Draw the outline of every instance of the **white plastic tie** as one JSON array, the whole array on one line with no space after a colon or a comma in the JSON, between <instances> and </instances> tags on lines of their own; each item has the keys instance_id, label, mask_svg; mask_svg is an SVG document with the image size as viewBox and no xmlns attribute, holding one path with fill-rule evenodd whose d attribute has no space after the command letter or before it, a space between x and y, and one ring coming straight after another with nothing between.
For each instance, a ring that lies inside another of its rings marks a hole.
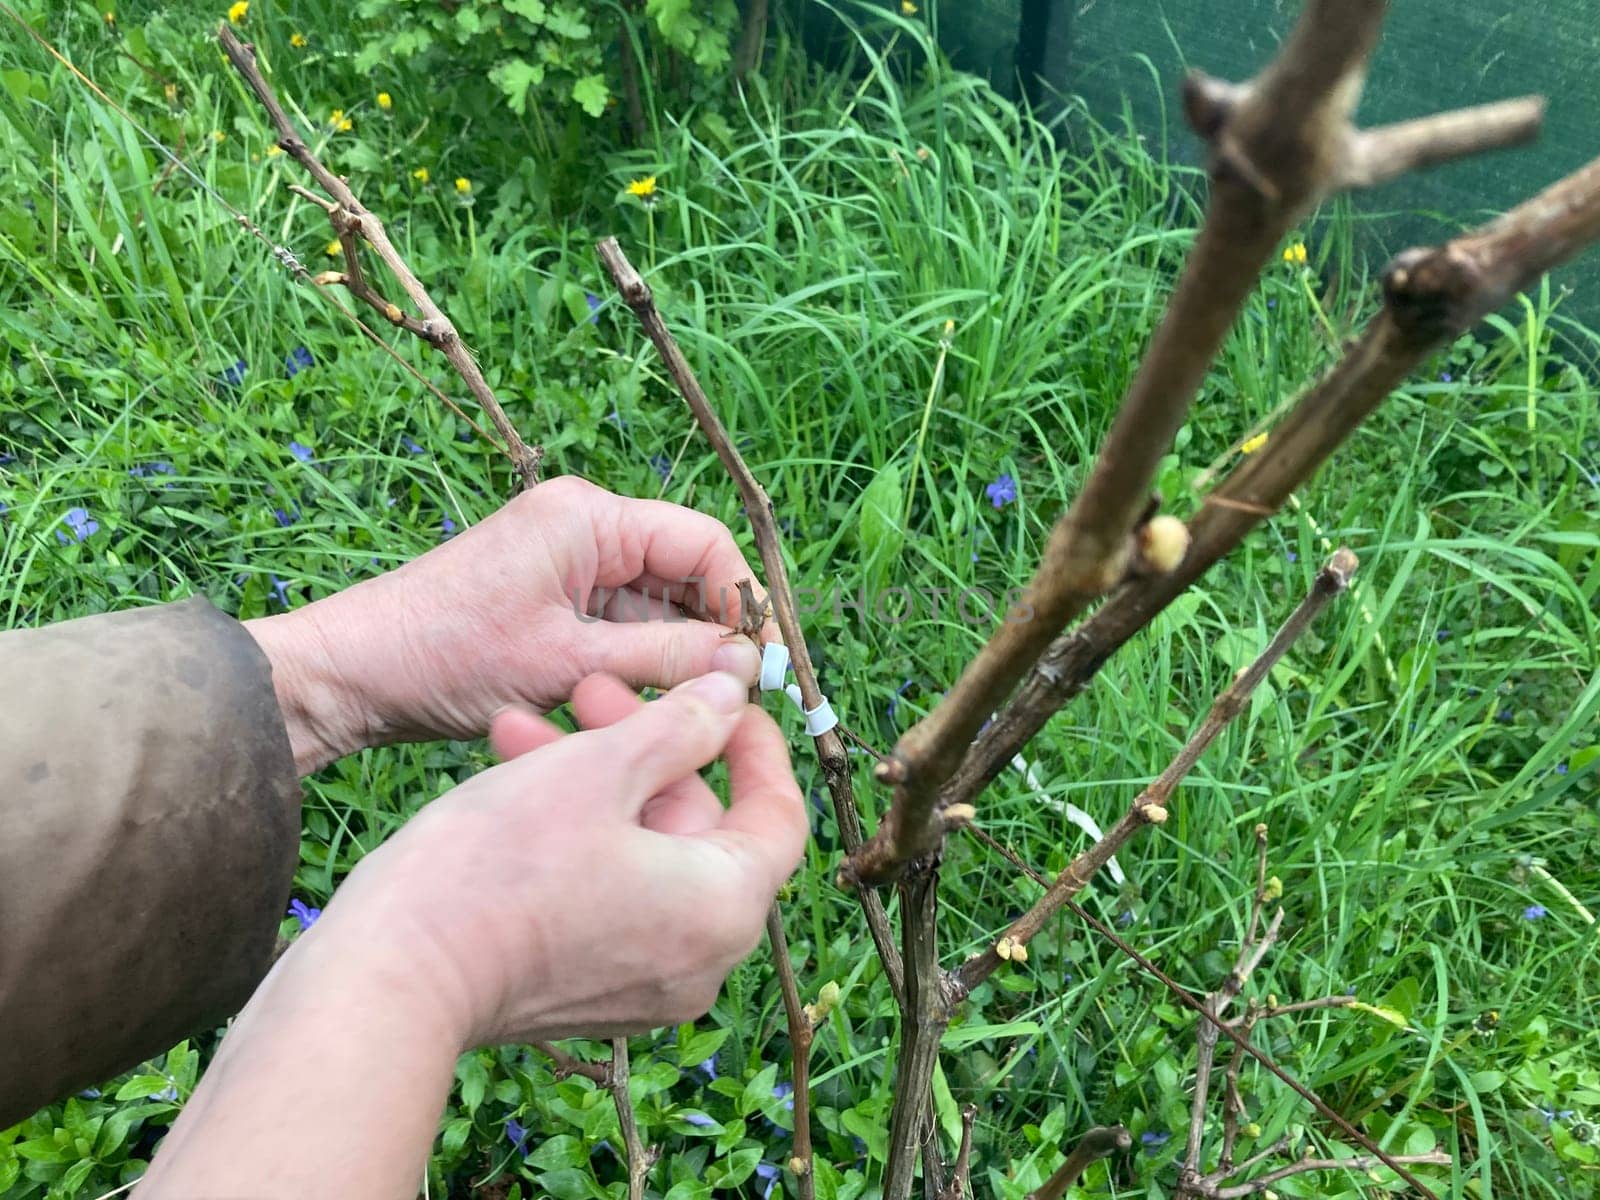
<instances>
[{"instance_id":1,"label":"white plastic tie","mask_svg":"<svg viewBox=\"0 0 1600 1200\"><path fill-rule=\"evenodd\" d=\"M771 641L764 644L759 682L760 690L764 692L776 691L784 689L784 678L789 668L790 656L787 647L779 642Z\"/></svg>"},{"instance_id":2,"label":"white plastic tie","mask_svg":"<svg viewBox=\"0 0 1600 1200\"><path fill-rule=\"evenodd\" d=\"M805 717L807 734L814 737L833 729L839 722L828 700L824 697L815 709L801 709Z\"/></svg>"}]
</instances>

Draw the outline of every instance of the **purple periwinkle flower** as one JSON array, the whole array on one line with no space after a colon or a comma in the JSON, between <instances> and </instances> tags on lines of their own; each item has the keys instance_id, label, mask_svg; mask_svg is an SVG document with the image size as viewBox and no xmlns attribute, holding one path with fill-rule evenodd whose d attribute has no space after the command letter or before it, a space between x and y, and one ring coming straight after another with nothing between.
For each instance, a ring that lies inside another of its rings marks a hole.
<instances>
[{"instance_id":1,"label":"purple periwinkle flower","mask_svg":"<svg viewBox=\"0 0 1600 1200\"><path fill-rule=\"evenodd\" d=\"M1554 769L1556 774L1564 776L1569 772L1569 764L1565 762L1561 763L1558 763Z\"/></svg>"},{"instance_id":2,"label":"purple periwinkle flower","mask_svg":"<svg viewBox=\"0 0 1600 1200\"><path fill-rule=\"evenodd\" d=\"M247 363L241 359L223 371L220 377L223 383L230 386L235 386L243 382L247 372Z\"/></svg>"},{"instance_id":3,"label":"purple periwinkle flower","mask_svg":"<svg viewBox=\"0 0 1600 1200\"><path fill-rule=\"evenodd\" d=\"M0 453L0 466L7 465L15 461L17 456L8 452L6 453Z\"/></svg>"},{"instance_id":4,"label":"purple periwinkle flower","mask_svg":"<svg viewBox=\"0 0 1600 1200\"><path fill-rule=\"evenodd\" d=\"M293 524L301 515L298 506L291 505L289 511L281 507L274 509L274 518L281 527L287 527Z\"/></svg>"},{"instance_id":5,"label":"purple periwinkle flower","mask_svg":"<svg viewBox=\"0 0 1600 1200\"><path fill-rule=\"evenodd\" d=\"M901 698L913 683L912 679L908 678L899 686L890 698L887 706L886 715L891 722L895 719Z\"/></svg>"},{"instance_id":6,"label":"purple periwinkle flower","mask_svg":"<svg viewBox=\"0 0 1600 1200\"><path fill-rule=\"evenodd\" d=\"M1451 372L1447 371L1441 372L1439 377L1441 381L1448 383L1453 382L1453 376Z\"/></svg>"},{"instance_id":7,"label":"purple periwinkle flower","mask_svg":"<svg viewBox=\"0 0 1600 1200\"><path fill-rule=\"evenodd\" d=\"M1435 636L1437 642L1442 643L1450 639L1452 635L1452 631L1446 628L1437 629Z\"/></svg>"},{"instance_id":8,"label":"purple periwinkle flower","mask_svg":"<svg viewBox=\"0 0 1600 1200\"><path fill-rule=\"evenodd\" d=\"M696 1069L702 1072L705 1076L708 1082L714 1082L718 1077L715 1056L713 1055L697 1065Z\"/></svg>"},{"instance_id":9,"label":"purple periwinkle flower","mask_svg":"<svg viewBox=\"0 0 1600 1200\"><path fill-rule=\"evenodd\" d=\"M1558 1110L1545 1108L1541 1105L1536 1107L1541 1116L1545 1127L1549 1127L1552 1123L1569 1119L1574 1115L1574 1110Z\"/></svg>"},{"instance_id":10,"label":"purple periwinkle flower","mask_svg":"<svg viewBox=\"0 0 1600 1200\"><path fill-rule=\"evenodd\" d=\"M62 530L56 530L57 540L63 544L81 543L90 536L99 531L100 525L85 508L75 506L67 510L62 519L71 532L71 538Z\"/></svg>"},{"instance_id":11,"label":"purple periwinkle flower","mask_svg":"<svg viewBox=\"0 0 1600 1200\"><path fill-rule=\"evenodd\" d=\"M135 478L146 478L158 475L170 475L175 473L175 467L169 462L159 461L148 464L140 464L128 469L128 474Z\"/></svg>"},{"instance_id":12,"label":"purple periwinkle flower","mask_svg":"<svg viewBox=\"0 0 1600 1200\"><path fill-rule=\"evenodd\" d=\"M101 1090L97 1088L92 1087L82 1090L77 1094L79 1098L89 1100L99 1099L103 1096Z\"/></svg>"},{"instance_id":13,"label":"purple periwinkle flower","mask_svg":"<svg viewBox=\"0 0 1600 1200\"><path fill-rule=\"evenodd\" d=\"M719 1123L705 1114L697 1112L689 1112L680 1114L682 1120L691 1125L702 1128L715 1126Z\"/></svg>"},{"instance_id":14,"label":"purple periwinkle flower","mask_svg":"<svg viewBox=\"0 0 1600 1200\"><path fill-rule=\"evenodd\" d=\"M445 540L453 536L457 531L457 525L452 518L448 516L444 516L441 521L440 526L442 534L441 540Z\"/></svg>"},{"instance_id":15,"label":"purple periwinkle flower","mask_svg":"<svg viewBox=\"0 0 1600 1200\"><path fill-rule=\"evenodd\" d=\"M587 321L592 324L597 324L599 311L602 306L602 301L595 293L585 292L585 298L590 315Z\"/></svg>"},{"instance_id":16,"label":"purple periwinkle flower","mask_svg":"<svg viewBox=\"0 0 1600 1200\"><path fill-rule=\"evenodd\" d=\"M663 453L657 453L649 458L649 464L664 483L669 479L672 471L672 463L670 458Z\"/></svg>"},{"instance_id":17,"label":"purple periwinkle flower","mask_svg":"<svg viewBox=\"0 0 1600 1200\"><path fill-rule=\"evenodd\" d=\"M1502 723L1511 723L1513 719L1513 713L1511 709L1506 708L1499 711L1496 715L1496 719Z\"/></svg>"},{"instance_id":18,"label":"purple periwinkle flower","mask_svg":"<svg viewBox=\"0 0 1600 1200\"><path fill-rule=\"evenodd\" d=\"M1296 551L1292 550L1288 550L1286 553L1286 558L1288 562L1292 564L1298 562L1298 556Z\"/></svg>"},{"instance_id":19,"label":"purple periwinkle flower","mask_svg":"<svg viewBox=\"0 0 1600 1200\"><path fill-rule=\"evenodd\" d=\"M157 1101L172 1102L176 1102L178 1098L178 1092L174 1083L170 1083L167 1087L152 1095L151 1099Z\"/></svg>"},{"instance_id":20,"label":"purple periwinkle flower","mask_svg":"<svg viewBox=\"0 0 1600 1200\"><path fill-rule=\"evenodd\" d=\"M1170 1140L1171 1132L1164 1130L1147 1130L1140 1135L1141 1144L1147 1154L1153 1154Z\"/></svg>"},{"instance_id":21,"label":"purple periwinkle flower","mask_svg":"<svg viewBox=\"0 0 1600 1200\"><path fill-rule=\"evenodd\" d=\"M774 1087L772 1093L774 1097L785 1101L784 1107L789 1111L793 1111L793 1085L787 1082L778 1082Z\"/></svg>"},{"instance_id":22,"label":"purple periwinkle flower","mask_svg":"<svg viewBox=\"0 0 1600 1200\"><path fill-rule=\"evenodd\" d=\"M403 434L401 438L402 445L410 454L417 455L427 454L426 449L407 434Z\"/></svg>"},{"instance_id":23,"label":"purple periwinkle flower","mask_svg":"<svg viewBox=\"0 0 1600 1200\"><path fill-rule=\"evenodd\" d=\"M995 509L999 509L1008 503L1015 501L1019 495L1015 479L1008 473L1002 473L997 479L986 487L985 493Z\"/></svg>"},{"instance_id":24,"label":"purple periwinkle flower","mask_svg":"<svg viewBox=\"0 0 1600 1200\"><path fill-rule=\"evenodd\" d=\"M308 906L300 899L296 898L291 900L286 915L295 918L302 932L309 929L321 915L321 909Z\"/></svg>"},{"instance_id":25,"label":"purple periwinkle flower","mask_svg":"<svg viewBox=\"0 0 1600 1200\"><path fill-rule=\"evenodd\" d=\"M781 1170L777 1165L761 1162L755 1166L755 1175L765 1182L762 1192L763 1200L768 1200L781 1174Z\"/></svg>"},{"instance_id":26,"label":"purple periwinkle flower","mask_svg":"<svg viewBox=\"0 0 1600 1200\"><path fill-rule=\"evenodd\" d=\"M290 378L294 377L301 371L315 365L315 359L309 350L303 345L295 348L285 360L286 375Z\"/></svg>"},{"instance_id":27,"label":"purple periwinkle flower","mask_svg":"<svg viewBox=\"0 0 1600 1200\"><path fill-rule=\"evenodd\" d=\"M1266 303L1266 307L1269 309L1276 309L1278 302L1276 298L1269 298Z\"/></svg>"},{"instance_id":28,"label":"purple periwinkle flower","mask_svg":"<svg viewBox=\"0 0 1600 1200\"><path fill-rule=\"evenodd\" d=\"M1536 903L1526 907L1522 912L1523 919L1529 921L1534 921L1544 918L1547 914L1547 909L1542 905Z\"/></svg>"},{"instance_id":29,"label":"purple periwinkle flower","mask_svg":"<svg viewBox=\"0 0 1600 1200\"><path fill-rule=\"evenodd\" d=\"M313 462L314 452L312 448L296 441L291 441L288 448L292 456L302 462Z\"/></svg>"},{"instance_id":30,"label":"purple periwinkle flower","mask_svg":"<svg viewBox=\"0 0 1600 1200\"><path fill-rule=\"evenodd\" d=\"M527 1143L529 1134L527 1129L523 1126L513 1117L508 1117L504 1125L506 1137L513 1149L525 1158L529 1152Z\"/></svg>"},{"instance_id":31,"label":"purple periwinkle flower","mask_svg":"<svg viewBox=\"0 0 1600 1200\"><path fill-rule=\"evenodd\" d=\"M286 608L289 606L289 599L287 594L288 582L279 579L276 575L270 575L271 583L270 591L277 600L279 604Z\"/></svg>"}]
</instances>

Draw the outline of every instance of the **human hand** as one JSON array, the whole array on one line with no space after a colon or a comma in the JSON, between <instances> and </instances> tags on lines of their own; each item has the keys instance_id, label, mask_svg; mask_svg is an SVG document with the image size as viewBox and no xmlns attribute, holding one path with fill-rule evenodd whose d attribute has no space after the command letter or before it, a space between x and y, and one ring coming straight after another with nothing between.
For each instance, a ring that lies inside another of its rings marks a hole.
<instances>
[{"instance_id":1,"label":"human hand","mask_svg":"<svg viewBox=\"0 0 1600 1200\"><path fill-rule=\"evenodd\" d=\"M302 774L361 747L397 741L481 736L496 710L516 702L547 710L565 702L580 679L595 672L611 673L637 686L669 687L710 670L725 670L753 683L760 655L746 638L724 636L741 615L737 583L754 575L726 527L713 518L669 503L619 497L573 476L540 483L476 526L405 566L296 611L247 623L273 663L275 684Z\"/></svg>"},{"instance_id":2,"label":"human hand","mask_svg":"<svg viewBox=\"0 0 1600 1200\"><path fill-rule=\"evenodd\" d=\"M774 895L802 854L808 826L782 734L767 715L747 702L744 680L720 672L690 681L648 705L617 679L595 675L578 684L572 705L586 731L567 735L528 709L511 709L496 717L490 739L505 761L431 804L355 870L305 939L346 940L351 947L391 946L418 987L438 987L435 1002L466 1046L531 1039L620 1034L693 1019L709 1009L729 969L755 946ZM720 755L727 761L731 802L726 811L696 771Z\"/></svg>"}]
</instances>

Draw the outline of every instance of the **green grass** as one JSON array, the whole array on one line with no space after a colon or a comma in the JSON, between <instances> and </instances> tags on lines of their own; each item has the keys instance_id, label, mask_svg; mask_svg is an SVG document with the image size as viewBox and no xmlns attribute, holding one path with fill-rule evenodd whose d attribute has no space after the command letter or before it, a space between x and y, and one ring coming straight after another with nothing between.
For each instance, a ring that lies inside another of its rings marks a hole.
<instances>
[{"instance_id":1,"label":"green grass","mask_svg":"<svg viewBox=\"0 0 1600 1200\"><path fill-rule=\"evenodd\" d=\"M1442 1196L1571 1196L1595 1192L1600 1069L1591 1018L1600 998L1596 911L1600 435L1593 402L1600 334L1569 322L1542 289L1459 342L1400 392L1297 500L1115 658L1027 751L1049 794L1111 821L1292 607L1334 543L1362 555L1359 589L1327 612L1193 773L1168 825L1120 856L1129 884L1096 883L1084 901L1188 988L1214 987L1232 961L1253 877L1253 825L1267 821L1289 916L1258 987L1289 999L1347 991L1402 1013L1404 1028L1354 1013L1321 1015L1263 1033L1262 1048L1396 1152L1440 1145L1461 1165L1428 1175ZM1197 223L1194 174L1151 155L1162 144L1072 113L1052 140L974 81L939 69L907 21L893 47L864 36L847 71L826 75L785 44L746 100L705 106L637 150L596 149L583 204L549 217L505 113L462 132L429 122L426 80L353 76L360 24L300 12L298 27L259 4L253 35L275 47L278 88L314 115L343 106L357 127L330 142L464 335L522 431L550 447L553 469L716 513L749 545L733 492L624 308L609 297L592 324L583 293L607 294L591 242L613 232L647 272L667 319L775 504L801 586L1007 589L1023 582L1111 419ZM494 508L509 486L505 463L229 219L219 195L315 268L327 262L322 215L285 191L297 180L208 40L216 11L186 3L118 14L154 73L130 62L90 8L40 23L187 166L177 170L6 22L0 37L0 337L10 365L0 380L0 602L7 627L201 594L243 618L303 603L416 555ZM1017 1198L1059 1162L1058 1143L1098 1121L1170 1138L1089 1177L1096 1194L1165 1195L1181 1156L1194 1055L1192 1019L1094 934L1062 917L966 1005L942 1064L951 1099L979 1105L975 1188ZM709 1018L632 1044L642 1126L667 1152L651 1188L687 1200L713 1183L756 1195L755 1161L781 1162L788 1051L771 970L762 951L737 970ZM1310 269L1269 269L1212 373L1159 481L1172 509L1190 511L1198 477L1325 367L1376 299L1343 204L1306 226ZM813 1061L824 1200L877 1187L895 1041L892 1005L853 904L831 884L839 843L827 817L785 903L806 996L833 978L845 988ZM513 1047L466 1056L431 1171L434 1196L503 1170L525 1196L618 1195L613 1116L587 1081L553 1082L538 1056ZM826 688L846 723L883 747L935 701L986 634L945 603L896 623L825 603L807 624ZM176 1106L158 1095L173 1074L180 1102L214 1039L0 1135L0 1197L101 1192L132 1176ZM408 814L488 759L482 745L449 744L368 751L309 780L297 894L314 903ZM977 843L955 839L946 858L942 935L948 964L984 945L1035 889ZM980 821L1043 871L1060 869L1084 837L1011 772L981 797ZM1328 1133L1291 1092L1245 1072L1261 1136ZM1359 1175L1280 1187L1283 1195L1375 1196L1378 1186ZM664 192L651 211L617 199L623 181L654 172ZM401 340L397 351L449 393L460 392L442 361ZM533 1131L534 1156L512 1156L502 1125L512 1115ZM996 510L983 491L1002 472L1019 481L1019 501ZM82 543L57 539L73 506L101 525ZM801 781L816 795L821 782L793 722ZM863 517L865 492L878 510L907 511L902 530ZM292 57L288 29L306 28L318 53ZM282 364L300 346L316 363L289 378ZM391 119L370 104L377 85L397 96ZM720 1134L681 1121L699 1109L724 1125ZM447 183L458 173L475 184L468 204ZM692 1069L715 1050L720 1081Z\"/></svg>"}]
</instances>

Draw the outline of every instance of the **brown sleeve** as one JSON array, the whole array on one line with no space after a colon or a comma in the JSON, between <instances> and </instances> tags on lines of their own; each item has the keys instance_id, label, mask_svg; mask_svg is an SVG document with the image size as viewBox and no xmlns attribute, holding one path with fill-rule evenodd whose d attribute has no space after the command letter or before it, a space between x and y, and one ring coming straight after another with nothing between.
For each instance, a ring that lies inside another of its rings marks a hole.
<instances>
[{"instance_id":1,"label":"brown sleeve","mask_svg":"<svg viewBox=\"0 0 1600 1200\"><path fill-rule=\"evenodd\" d=\"M0 1130L71 1091L114 1075L235 1013L267 970L298 856L300 794L284 723L275 698L268 661L242 626L199 599L0 634Z\"/></svg>"}]
</instances>

